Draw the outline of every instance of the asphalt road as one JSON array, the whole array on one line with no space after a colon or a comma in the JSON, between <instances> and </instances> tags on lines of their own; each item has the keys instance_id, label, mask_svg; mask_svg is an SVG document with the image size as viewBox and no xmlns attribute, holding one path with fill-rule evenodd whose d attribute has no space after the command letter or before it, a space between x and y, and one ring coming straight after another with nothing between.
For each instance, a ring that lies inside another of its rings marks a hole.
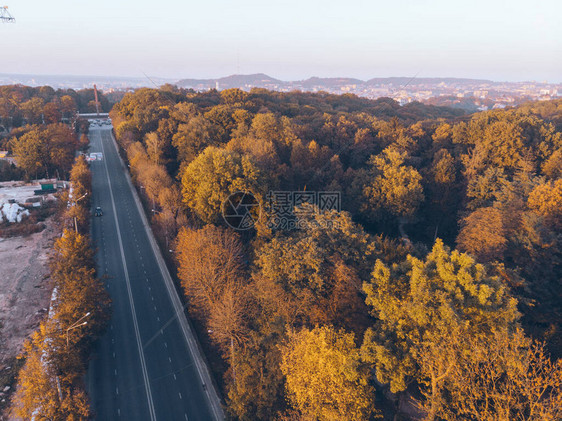
<instances>
[{"instance_id":1,"label":"asphalt road","mask_svg":"<svg viewBox=\"0 0 562 421\"><path fill-rule=\"evenodd\" d=\"M97 420L173 421L180 420L215 420L223 417L215 390L211 384L203 361L184 320L176 292L171 289L169 275L162 268L162 261L154 249L154 242L150 237L122 163L119 159L109 126L90 128L90 152L103 152L103 160L91 162L93 189L92 207L102 207L103 216L93 218L92 229L93 241L98 250L96 255L99 273L107 276L107 287L112 299L113 315L107 331L95 347L87 378L88 391Z\"/></svg>"}]
</instances>

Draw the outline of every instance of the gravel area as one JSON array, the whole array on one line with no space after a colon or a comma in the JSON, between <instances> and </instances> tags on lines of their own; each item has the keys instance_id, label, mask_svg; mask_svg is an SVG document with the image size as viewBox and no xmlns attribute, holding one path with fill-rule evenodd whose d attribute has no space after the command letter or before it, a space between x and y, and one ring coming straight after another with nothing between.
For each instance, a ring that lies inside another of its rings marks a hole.
<instances>
[{"instance_id":1,"label":"gravel area","mask_svg":"<svg viewBox=\"0 0 562 421\"><path fill-rule=\"evenodd\" d=\"M49 278L48 259L53 247L54 238L58 231L51 217L44 221L46 227L43 231L23 237L0 238L0 383L0 413L7 403L10 394L13 390L13 384L10 380L14 373L13 366L15 362L15 358L21 351L24 342L38 326L48 311L52 287Z\"/></svg>"}]
</instances>

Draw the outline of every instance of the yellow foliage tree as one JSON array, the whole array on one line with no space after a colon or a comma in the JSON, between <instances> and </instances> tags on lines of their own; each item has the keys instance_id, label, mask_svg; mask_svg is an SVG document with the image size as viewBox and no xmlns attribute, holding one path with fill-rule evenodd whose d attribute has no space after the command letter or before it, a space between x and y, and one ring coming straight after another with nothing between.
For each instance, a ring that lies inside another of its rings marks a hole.
<instances>
[{"instance_id":1,"label":"yellow foliage tree","mask_svg":"<svg viewBox=\"0 0 562 421\"><path fill-rule=\"evenodd\" d=\"M263 189L261 173L249 158L236 153L213 147L208 147L205 151L189 164L184 171L181 179L183 200L203 221L208 223L217 222L224 202L230 194L237 192L251 192L257 197L261 197L260 193Z\"/></svg>"},{"instance_id":2,"label":"yellow foliage tree","mask_svg":"<svg viewBox=\"0 0 562 421\"><path fill-rule=\"evenodd\" d=\"M26 357L26 361L19 374L18 381L18 388L14 398L14 409L15 415L23 419L31 419L34 412L48 418L53 419L58 411L59 401L57 394L56 383L56 379L50 376L46 370L41 358L44 348L44 325L42 325L39 331L35 332L30 341L25 344L23 355Z\"/></svg>"},{"instance_id":3,"label":"yellow foliage tree","mask_svg":"<svg viewBox=\"0 0 562 421\"><path fill-rule=\"evenodd\" d=\"M558 224L562 223L562 178L555 181L537 186L530 194L527 203L530 209L534 210L541 215Z\"/></svg>"},{"instance_id":4,"label":"yellow foliage tree","mask_svg":"<svg viewBox=\"0 0 562 421\"><path fill-rule=\"evenodd\" d=\"M409 216L413 215L424 198L423 189L421 182L422 178L418 171L412 167L405 164L406 155L393 148L386 148L381 155L371 157L371 176L363 189L363 196L365 203L362 210L372 216L379 217L382 211L397 216Z\"/></svg>"},{"instance_id":5,"label":"yellow foliage tree","mask_svg":"<svg viewBox=\"0 0 562 421\"><path fill-rule=\"evenodd\" d=\"M538 421L554 421L562 419L562 358L554 361L547 355L542 345L526 338L521 330L510 331L501 328L484 340L464 337L471 351L459 356L445 383L448 390L447 398L436 413L439 418L452 421L460 419L491 421L509 421L513 420Z\"/></svg>"},{"instance_id":6,"label":"yellow foliage tree","mask_svg":"<svg viewBox=\"0 0 562 421\"><path fill-rule=\"evenodd\" d=\"M508 243L505 233L502 212L494 207L488 207L484 208L479 208L464 219L457 240L458 247L462 251L468 252L477 257L479 261L487 262L493 260L501 260Z\"/></svg>"},{"instance_id":7,"label":"yellow foliage tree","mask_svg":"<svg viewBox=\"0 0 562 421\"><path fill-rule=\"evenodd\" d=\"M515 325L519 316L516 299L510 296L508 290L497 277L490 276L483 265L477 264L469 255L449 250L439 238L424 261L409 255L406 262L388 267L379 260L375 265L372 282L363 284L367 304L373 308L372 314L377 320L373 328L369 328L365 334L362 350L364 359L373 363L379 381L390 384L392 392L404 391L410 382L423 380L424 375L420 375L420 352L430 344L439 344L453 332L460 331L467 337L481 338L494 329Z\"/></svg>"},{"instance_id":8,"label":"yellow foliage tree","mask_svg":"<svg viewBox=\"0 0 562 421\"><path fill-rule=\"evenodd\" d=\"M90 416L89 404L86 395L81 389L71 382L67 376L59 375L60 369L53 358L55 352L51 342L45 339L52 333L46 323L40 326L40 328L24 346L23 357L27 359L18 376L18 389L14 397L14 414L22 419L48 419L56 421L69 421L88 420Z\"/></svg>"},{"instance_id":9,"label":"yellow foliage tree","mask_svg":"<svg viewBox=\"0 0 562 421\"><path fill-rule=\"evenodd\" d=\"M322 420L368 420L374 411L373 402L373 391L369 383L369 373L361 363L359 349L355 346L354 334L328 327L318 327L312 330L304 329L297 333L290 333L287 342L282 349L282 360L281 369L286 377L286 385L289 401L302 415L305 419Z\"/></svg>"}]
</instances>

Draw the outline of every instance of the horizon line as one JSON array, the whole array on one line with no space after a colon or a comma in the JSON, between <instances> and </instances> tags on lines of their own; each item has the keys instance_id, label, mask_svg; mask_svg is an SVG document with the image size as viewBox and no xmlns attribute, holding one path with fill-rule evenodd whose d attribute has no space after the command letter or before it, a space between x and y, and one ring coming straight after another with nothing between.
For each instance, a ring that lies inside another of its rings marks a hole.
<instances>
[{"instance_id":1,"label":"horizon line","mask_svg":"<svg viewBox=\"0 0 562 421\"><path fill-rule=\"evenodd\" d=\"M210 81L232 77L241 76L250 76L263 75L276 80L287 83L294 82L303 82L314 78L323 79L355 79L362 82L367 82L373 79L409 78L413 80L418 79L444 79L469 80L499 83L531 83L554 84L562 84L562 82L554 82L546 80L518 80L514 81L489 79L485 78L449 76L424 76L418 77L409 75L407 76L375 76L368 79L363 79L351 76L318 76L314 75L307 78L301 79L285 80L274 77L262 72L233 74L217 77L189 77L173 78L154 75L130 76L104 75L72 74L52 74L30 73L20 73L0 72L0 76L15 76L38 77L55 77L60 78L64 77L79 78L129 79L145 79L149 82L153 82L149 79L154 78L169 81L169 83L174 84L184 80L201 80Z\"/></svg>"}]
</instances>

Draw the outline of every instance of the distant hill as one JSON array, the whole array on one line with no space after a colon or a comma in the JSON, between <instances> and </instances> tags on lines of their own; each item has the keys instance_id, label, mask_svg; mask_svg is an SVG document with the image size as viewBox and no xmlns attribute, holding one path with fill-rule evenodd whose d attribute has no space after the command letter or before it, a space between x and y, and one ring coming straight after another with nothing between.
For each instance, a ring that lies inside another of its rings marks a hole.
<instances>
[{"instance_id":1,"label":"distant hill","mask_svg":"<svg viewBox=\"0 0 562 421\"><path fill-rule=\"evenodd\" d=\"M232 75L218 79L219 83L224 84L232 84L230 85L239 84L253 84L255 85L260 84L285 83L279 80L262 73L256 73L258 74L244 75Z\"/></svg>"},{"instance_id":2,"label":"distant hill","mask_svg":"<svg viewBox=\"0 0 562 421\"><path fill-rule=\"evenodd\" d=\"M326 78L312 77L302 81L292 82L296 85L300 85L304 88L312 88L322 86L331 88L335 88L343 86L352 85L361 85L365 83L365 82L359 79L349 78Z\"/></svg>"},{"instance_id":3,"label":"distant hill","mask_svg":"<svg viewBox=\"0 0 562 421\"><path fill-rule=\"evenodd\" d=\"M255 74L243 75L234 75L213 79L182 79L175 83L180 87L198 89L209 89L217 87L220 89L239 88L246 89L254 87L271 89L276 90L288 90L301 89L308 90L339 89L350 86L363 87L371 87L380 85L398 87L410 85L421 85L426 84L437 85L443 83L450 85L470 85L493 84L497 82L487 80L460 78L449 78L451 77L437 78L397 77L377 78L373 78L366 81L354 78L338 77L327 78L313 77L304 80L292 81L283 81L261 73Z\"/></svg>"},{"instance_id":4,"label":"distant hill","mask_svg":"<svg viewBox=\"0 0 562 421\"><path fill-rule=\"evenodd\" d=\"M183 79L177 82L176 85L187 88L215 88L218 82L219 89L240 88L258 87L267 88L284 85L286 82L276 79L262 73L256 73L258 74L242 75L232 75L216 79Z\"/></svg>"}]
</instances>

